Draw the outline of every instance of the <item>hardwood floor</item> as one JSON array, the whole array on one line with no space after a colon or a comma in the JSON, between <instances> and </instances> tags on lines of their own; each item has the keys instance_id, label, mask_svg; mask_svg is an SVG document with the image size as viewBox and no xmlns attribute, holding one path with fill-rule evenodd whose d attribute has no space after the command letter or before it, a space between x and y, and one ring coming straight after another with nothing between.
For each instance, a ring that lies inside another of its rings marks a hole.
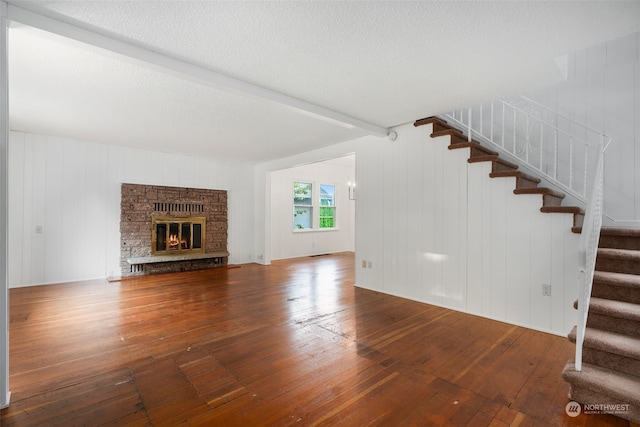
<instances>
[{"instance_id":1,"label":"hardwood floor","mask_svg":"<svg viewBox=\"0 0 640 427\"><path fill-rule=\"evenodd\" d=\"M1 426L109 425L114 426L176 426L344 425L423 426L456 425L491 426L523 425L550 426L627 426L628 422L610 415L580 415L574 419L565 414L568 387L559 376L565 363L573 354L573 345L563 338L354 287L353 253L272 262L272 266L246 265L236 268L167 274L112 283L97 281L10 289L10 369L11 407L0 411Z\"/></svg>"}]
</instances>

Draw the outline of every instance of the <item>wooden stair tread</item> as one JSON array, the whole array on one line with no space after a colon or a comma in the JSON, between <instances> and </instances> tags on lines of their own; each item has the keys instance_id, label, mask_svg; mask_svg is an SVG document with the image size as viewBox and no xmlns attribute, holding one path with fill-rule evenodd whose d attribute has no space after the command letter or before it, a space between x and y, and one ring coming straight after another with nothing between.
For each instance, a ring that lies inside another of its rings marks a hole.
<instances>
[{"instance_id":1,"label":"wooden stair tread","mask_svg":"<svg viewBox=\"0 0 640 427\"><path fill-rule=\"evenodd\" d=\"M497 162L502 164L513 169L518 169L519 166L505 160L501 158L497 155L488 155L486 156L479 156L468 159L468 163L487 162Z\"/></svg>"},{"instance_id":2,"label":"wooden stair tread","mask_svg":"<svg viewBox=\"0 0 640 427\"><path fill-rule=\"evenodd\" d=\"M640 288L640 276L632 274L612 272L602 271L595 270L594 275L594 283L604 284L608 285L628 287L636 287Z\"/></svg>"},{"instance_id":3,"label":"wooden stair tread","mask_svg":"<svg viewBox=\"0 0 640 427\"><path fill-rule=\"evenodd\" d=\"M540 183L541 181L540 179L524 173L520 171L516 170L511 170L509 171L502 171L492 172L488 175L492 178L511 177L522 178L536 183Z\"/></svg>"},{"instance_id":4,"label":"wooden stair tread","mask_svg":"<svg viewBox=\"0 0 640 427\"><path fill-rule=\"evenodd\" d=\"M545 213L559 213L580 214L584 214L584 210L582 208L574 206L543 206L540 210Z\"/></svg>"},{"instance_id":5,"label":"wooden stair tread","mask_svg":"<svg viewBox=\"0 0 640 427\"><path fill-rule=\"evenodd\" d=\"M571 384L595 390L604 395L611 396L621 401L636 405L640 404L640 388L638 385L640 378L609 369L585 363L583 363L581 372L575 371L575 362L568 362L562 373L563 378Z\"/></svg>"},{"instance_id":6,"label":"wooden stair tread","mask_svg":"<svg viewBox=\"0 0 640 427\"><path fill-rule=\"evenodd\" d=\"M627 302L607 299L594 297L590 298L589 312L592 312L602 314L613 317L632 320L640 322L640 305Z\"/></svg>"},{"instance_id":7,"label":"wooden stair tread","mask_svg":"<svg viewBox=\"0 0 640 427\"><path fill-rule=\"evenodd\" d=\"M598 248L597 256L604 258L613 258L621 260L632 261L636 261L640 262L640 251L633 250L629 249L605 248Z\"/></svg>"},{"instance_id":8,"label":"wooden stair tread","mask_svg":"<svg viewBox=\"0 0 640 427\"><path fill-rule=\"evenodd\" d=\"M447 147L450 150L465 148L469 148L480 151L488 155L497 156L498 153L487 148L476 142L472 141L472 142L459 143L451 144Z\"/></svg>"},{"instance_id":9,"label":"wooden stair tread","mask_svg":"<svg viewBox=\"0 0 640 427\"><path fill-rule=\"evenodd\" d=\"M462 138L465 140L464 141L468 142L466 137L458 130L453 128L449 128L449 129L442 130L434 132L430 135L433 138L444 136L450 136L458 138Z\"/></svg>"},{"instance_id":10,"label":"wooden stair tread","mask_svg":"<svg viewBox=\"0 0 640 427\"><path fill-rule=\"evenodd\" d=\"M443 126L448 126L449 128L449 124L445 121L437 117L429 117L421 119L415 121L414 123L414 127L416 127L430 124L437 123Z\"/></svg>"},{"instance_id":11,"label":"wooden stair tread","mask_svg":"<svg viewBox=\"0 0 640 427\"><path fill-rule=\"evenodd\" d=\"M515 189L514 192L516 194L539 194L552 196L560 198L564 198L565 194L561 192L553 190L549 188L545 187L537 187L533 188L529 188Z\"/></svg>"},{"instance_id":12,"label":"wooden stair tread","mask_svg":"<svg viewBox=\"0 0 640 427\"><path fill-rule=\"evenodd\" d=\"M606 352L638 360L640 360L640 338L608 331L601 330L587 327L585 332L584 341L584 346ZM569 340L574 343L576 342L577 327L575 325L568 336Z\"/></svg>"}]
</instances>

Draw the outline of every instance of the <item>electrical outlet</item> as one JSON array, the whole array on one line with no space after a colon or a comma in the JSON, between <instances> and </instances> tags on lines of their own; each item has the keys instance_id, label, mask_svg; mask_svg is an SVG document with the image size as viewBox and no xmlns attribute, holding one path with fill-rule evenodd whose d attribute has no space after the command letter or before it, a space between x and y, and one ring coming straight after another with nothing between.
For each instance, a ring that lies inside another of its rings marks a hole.
<instances>
[{"instance_id":1,"label":"electrical outlet","mask_svg":"<svg viewBox=\"0 0 640 427\"><path fill-rule=\"evenodd\" d=\"M35 233L38 234L42 234L43 232L43 226L39 225L35 226Z\"/></svg>"},{"instance_id":2,"label":"electrical outlet","mask_svg":"<svg viewBox=\"0 0 640 427\"><path fill-rule=\"evenodd\" d=\"M371 269L372 267L372 261L368 261L367 266L367 268Z\"/></svg>"},{"instance_id":3,"label":"electrical outlet","mask_svg":"<svg viewBox=\"0 0 640 427\"><path fill-rule=\"evenodd\" d=\"M551 285L549 284L543 284L542 287L542 295L545 296L551 296Z\"/></svg>"}]
</instances>

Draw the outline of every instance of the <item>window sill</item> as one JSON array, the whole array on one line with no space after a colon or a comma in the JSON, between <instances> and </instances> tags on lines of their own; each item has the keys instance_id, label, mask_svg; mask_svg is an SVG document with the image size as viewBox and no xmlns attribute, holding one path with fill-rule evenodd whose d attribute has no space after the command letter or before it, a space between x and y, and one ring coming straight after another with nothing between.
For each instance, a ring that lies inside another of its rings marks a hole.
<instances>
[{"instance_id":1,"label":"window sill","mask_svg":"<svg viewBox=\"0 0 640 427\"><path fill-rule=\"evenodd\" d=\"M321 228L299 229L295 229L291 231L294 233L299 233L320 232L324 232L339 231L339 228L335 227L336 228Z\"/></svg>"}]
</instances>

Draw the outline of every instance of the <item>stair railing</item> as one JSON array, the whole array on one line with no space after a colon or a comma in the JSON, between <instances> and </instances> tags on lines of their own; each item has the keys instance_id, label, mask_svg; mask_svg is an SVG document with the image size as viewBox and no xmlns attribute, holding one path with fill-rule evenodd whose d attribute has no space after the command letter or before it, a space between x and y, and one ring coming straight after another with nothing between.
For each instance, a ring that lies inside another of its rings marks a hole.
<instances>
[{"instance_id":1,"label":"stair railing","mask_svg":"<svg viewBox=\"0 0 640 427\"><path fill-rule=\"evenodd\" d=\"M520 97L513 100L500 100L447 113L442 116L448 123L466 132L469 141L475 140L488 146L507 158L556 186L586 205L584 219L578 251L578 316L576 344L575 367L577 371L582 371L582 352L603 213L604 187L604 154L611 141L610 137L549 109L528 98Z\"/></svg>"},{"instance_id":2,"label":"stair railing","mask_svg":"<svg viewBox=\"0 0 640 427\"><path fill-rule=\"evenodd\" d=\"M526 97L519 97L511 100L499 100L447 113L442 116L450 124L466 132L470 142L473 139L489 146L508 160L523 165L525 169L553 184L585 205L590 194L597 162L598 152L602 150L602 144L607 147L611 139L598 131L581 124L546 107Z\"/></svg>"},{"instance_id":3,"label":"stair railing","mask_svg":"<svg viewBox=\"0 0 640 427\"><path fill-rule=\"evenodd\" d=\"M582 371L582 353L585 334L597 253L601 229L603 213L604 162L604 155L607 145L603 134L602 148L598 153L595 176L591 196L586 208L580 240L578 255L579 271L578 320L576 327L576 342L575 365L576 371Z\"/></svg>"}]
</instances>

